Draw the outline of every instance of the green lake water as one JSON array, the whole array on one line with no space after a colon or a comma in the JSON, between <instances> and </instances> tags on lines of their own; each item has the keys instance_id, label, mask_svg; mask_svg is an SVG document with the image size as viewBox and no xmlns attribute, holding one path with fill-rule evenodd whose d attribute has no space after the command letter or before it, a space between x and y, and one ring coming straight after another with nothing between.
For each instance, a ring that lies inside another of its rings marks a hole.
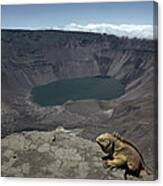
<instances>
[{"instance_id":1,"label":"green lake water","mask_svg":"<svg viewBox=\"0 0 163 186\"><path fill-rule=\"evenodd\" d=\"M69 100L74 100L91 99L104 100L108 100L119 97L120 96L124 93L124 87L120 81L112 78L106 77L88 77L86 78L81 78L66 80L61 80L52 82L48 84L36 87L32 89L32 100L42 106L45 106L60 105L64 103Z\"/></svg>"}]
</instances>

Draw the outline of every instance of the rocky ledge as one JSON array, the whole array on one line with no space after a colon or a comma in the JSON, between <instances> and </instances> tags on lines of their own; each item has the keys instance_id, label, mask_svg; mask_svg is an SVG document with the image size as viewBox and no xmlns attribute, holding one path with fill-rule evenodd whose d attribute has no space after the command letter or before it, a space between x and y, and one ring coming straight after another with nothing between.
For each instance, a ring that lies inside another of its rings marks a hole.
<instances>
[{"instance_id":1,"label":"rocky ledge","mask_svg":"<svg viewBox=\"0 0 163 186\"><path fill-rule=\"evenodd\" d=\"M123 179L123 170L112 171L108 169L104 169L101 158L103 154L100 148L95 142L79 137L81 129L67 130L61 127L56 128L58 129L48 132L41 132L35 131L29 132L15 133L8 136L2 140L2 176L27 177L35 177L58 178L68 178L85 179L83 178L92 179ZM133 177L129 175L129 179L133 180L138 180L138 178ZM149 180L153 179L153 176L149 176L143 179Z\"/></svg>"}]
</instances>

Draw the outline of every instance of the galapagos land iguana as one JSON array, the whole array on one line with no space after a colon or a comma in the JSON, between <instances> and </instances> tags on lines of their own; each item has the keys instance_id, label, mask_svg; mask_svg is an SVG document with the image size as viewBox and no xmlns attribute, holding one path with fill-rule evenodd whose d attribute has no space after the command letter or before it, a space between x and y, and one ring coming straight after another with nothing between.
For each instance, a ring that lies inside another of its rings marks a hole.
<instances>
[{"instance_id":1,"label":"galapagos land iguana","mask_svg":"<svg viewBox=\"0 0 163 186\"><path fill-rule=\"evenodd\" d=\"M96 138L96 142L100 145L101 149L108 155L104 157L103 156L104 166L106 168L112 168L110 169L116 168L120 168L125 170L124 177L124 179L127 179L127 175L130 175L138 177L141 177L152 174L151 173L151 172L147 167L141 154L137 148L130 142L119 135L120 134L115 132L113 133L106 133L102 134Z\"/></svg>"}]
</instances>

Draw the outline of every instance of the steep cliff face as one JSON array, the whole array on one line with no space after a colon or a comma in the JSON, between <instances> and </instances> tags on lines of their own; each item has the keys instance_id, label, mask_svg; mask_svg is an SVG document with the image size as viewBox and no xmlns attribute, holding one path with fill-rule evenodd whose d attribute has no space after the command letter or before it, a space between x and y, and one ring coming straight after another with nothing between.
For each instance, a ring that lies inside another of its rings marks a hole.
<instances>
[{"instance_id":1,"label":"steep cliff face","mask_svg":"<svg viewBox=\"0 0 163 186\"><path fill-rule=\"evenodd\" d=\"M109 131L117 131L127 138L135 142L138 147L141 151L151 169L155 169L156 161L154 156L156 149L154 142L157 140L154 135L156 122L154 117L157 111L155 99L157 96L154 90L157 85L156 78L157 69L156 42L151 40L137 39L119 38L113 35L73 32L51 31L31 31L9 30L2 30L2 130L2 137L15 132L34 130L53 130L58 126L62 126L69 129L78 128L83 128L80 137L90 140L94 140L99 133ZM115 100L107 101L90 100L76 101L69 101L62 105L44 108L31 102L30 97L30 92L33 87L62 79L97 76L111 76L122 81L125 86L125 94Z\"/></svg>"},{"instance_id":2,"label":"steep cliff face","mask_svg":"<svg viewBox=\"0 0 163 186\"><path fill-rule=\"evenodd\" d=\"M47 83L54 80L81 77L100 75L109 75L122 80L124 84L128 84L141 76L153 66L154 58L154 46L152 41L122 38L110 35L110 36L98 34L65 32L57 31L18 31L2 30L2 85L5 90L12 89L28 89L34 86Z\"/></svg>"}]
</instances>

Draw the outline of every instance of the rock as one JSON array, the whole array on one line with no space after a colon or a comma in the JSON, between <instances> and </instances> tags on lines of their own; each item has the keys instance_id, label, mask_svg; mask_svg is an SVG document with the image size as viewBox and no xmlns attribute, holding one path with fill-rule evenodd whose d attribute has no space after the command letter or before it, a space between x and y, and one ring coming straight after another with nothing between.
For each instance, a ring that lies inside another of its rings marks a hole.
<instances>
[{"instance_id":1,"label":"rock","mask_svg":"<svg viewBox=\"0 0 163 186\"><path fill-rule=\"evenodd\" d=\"M42 144L44 145L39 146L38 150L37 148L38 152L42 153L40 152L48 152L50 149L50 145L47 143Z\"/></svg>"},{"instance_id":2,"label":"rock","mask_svg":"<svg viewBox=\"0 0 163 186\"><path fill-rule=\"evenodd\" d=\"M122 171L114 172L108 171L104 169L102 163L101 158L103 155L100 149L96 143L82 138L75 135L71 135L73 132L73 130L70 131L71 133L68 133L63 130L61 131L56 130L49 132L42 132L38 133L37 131L18 133L12 134L3 139L2 140L2 176L28 177L42 177L65 178L76 178L83 179L81 178L96 179L123 179L122 175L123 173ZM19 146L19 141L16 141L17 138L21 139L25 142L30 139L32 142L28 149L25 150L22 146ZM55 134L57 137L55 143L47 142L47 138ZM13 149L12 146L8 146L14 139L14 144L18 147ZM17 153L16 154L16 158L13 158L13 154ZM42 134L45 138L46 135L46 139L42 138ZM37 148L31 148L32 145ZM131 180L135 178L130 177Z\"/></svg>"}]
</instances>

